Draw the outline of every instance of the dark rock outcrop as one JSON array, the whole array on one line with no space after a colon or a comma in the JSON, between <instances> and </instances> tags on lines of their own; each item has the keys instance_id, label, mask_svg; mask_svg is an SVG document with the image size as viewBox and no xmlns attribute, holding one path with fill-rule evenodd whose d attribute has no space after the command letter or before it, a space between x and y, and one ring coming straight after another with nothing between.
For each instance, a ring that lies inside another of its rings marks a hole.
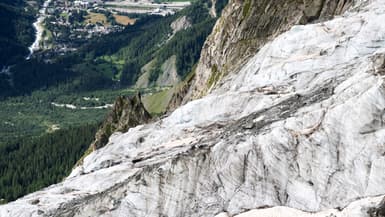
<instances>
[{"instance_id":1,"label":"dark rock outcrop","mask_svg":"<svg viewBox=\"0 0 385 217\"><path fill-rule=\"evenodd\" d=\"M145 108L142 102L140 93L136 94L137 95L127 97L125 96L119 96L116 100L113 107L112 111L108 114L104 122L98 132L96 133L95 140L91 146L93 150L99 149L104 146L108 143L108 138L115 132L127 132L129 128L134 127L141 124L147 123L151 119L151 115L149 113Z\"/></svg>"},{"instance_id":2,"label":"dark rock outcrop","mask_svg":"<svg viewBox=\"0 0 385 217\"><path fill-rule=\"evenodd\" d=\"M192 82L194 78L195 73L194 72L183 81L173 87L173 93L166 109L166 112L171 112L178 108L182 103L186 95L189 91L189 87L190 87Z\"/></svg>"},{"instance_id":3,"label":"dark rock outcrop","mask_svg":"<svg viewBox=\"0 0 385 217\"><path fill-rule=\"evenodd\" d=\"M369 209L368 213L370 217L385 217L385 197L380 204L379 203L378 207Z\"/></svg>"}]
</instances>

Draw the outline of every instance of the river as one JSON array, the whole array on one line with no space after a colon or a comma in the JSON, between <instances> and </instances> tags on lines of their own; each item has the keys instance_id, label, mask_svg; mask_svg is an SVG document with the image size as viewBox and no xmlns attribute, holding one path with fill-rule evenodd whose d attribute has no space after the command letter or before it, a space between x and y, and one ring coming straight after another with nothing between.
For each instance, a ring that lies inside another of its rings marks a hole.
<instances>
[{"instance_id":1,"label":"river","mask_svg":"<svg viewBox=\"0 0 385 217\"><path fill-rule=\"evenodd\" d=\"M40 49L40 43L43 37L44 27L43 28L43 23L47 15L47 8L52 1L53 0L46 0L43 5L41 9L39 11L37 19L33 24L35 31L35 40L31 46L29 48L30 53L29 54L26 58L27 60L30 59L34 52Z\"/></svg>"}]
</instances>

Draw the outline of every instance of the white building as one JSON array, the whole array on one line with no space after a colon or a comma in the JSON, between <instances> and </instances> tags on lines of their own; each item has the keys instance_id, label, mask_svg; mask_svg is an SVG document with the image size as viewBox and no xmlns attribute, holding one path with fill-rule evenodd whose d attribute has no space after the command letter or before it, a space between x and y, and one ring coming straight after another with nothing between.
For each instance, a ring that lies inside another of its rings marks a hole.
<instances>
[{"instance_id":1,"label":"white building","mask_svg":"<svg viewBox=\"0 0 385 217\"><path fill-rule=\"evenodd\" d=\"M87 1L83 1L77 0L75 1L74 2L74 6L77 7L88 8L90 5L91 4Z\"/></svg>"}]
</instances>

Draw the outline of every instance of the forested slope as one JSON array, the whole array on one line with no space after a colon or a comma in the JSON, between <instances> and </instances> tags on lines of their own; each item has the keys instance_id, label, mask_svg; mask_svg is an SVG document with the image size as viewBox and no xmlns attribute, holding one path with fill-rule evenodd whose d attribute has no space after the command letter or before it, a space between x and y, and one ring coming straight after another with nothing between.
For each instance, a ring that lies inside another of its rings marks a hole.
<instances>
[{"instance_id":1,"label":"forested slope","mask_svg":"<svg viewBox=\"0 0 385 217\"><path fill-rule=\"evenodd\" d=\"M26 4L24 0L2 0L0 3L0 52L0 69L5 65L14 64L22 60L27 56L29 52L28 47L33 42L34 38L34 29L32 25L34 21L34 15L36 12L36 8Z\"/></svg>"},{"instance_id":2,"label":"forested slope","mask_svg":"<svg viewBox=\"0 0 385 217\"><path fill-rule=\"evenodd\" d=\"M0 199L4 199L0 203L13 200L27 193L35 191L44 187L62 180L72 170L73 166L90 144L96 131L97 125L86 125L79 127L74 127L64 130L59 130L54 133L34 138L27 137L11 142L5 146L0 146Z\"/></svg>"}]
</instances>

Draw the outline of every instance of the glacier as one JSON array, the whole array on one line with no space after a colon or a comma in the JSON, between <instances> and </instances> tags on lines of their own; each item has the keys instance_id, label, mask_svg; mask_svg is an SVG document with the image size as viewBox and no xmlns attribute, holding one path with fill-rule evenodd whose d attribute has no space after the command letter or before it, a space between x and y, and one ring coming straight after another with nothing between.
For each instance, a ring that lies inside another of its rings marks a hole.
<instances>
[{"instance_id":1,"label":"glacier","mask_svg":"<svg viewBox=\"0 0 385 217\"><path fill-rule=\"evenodd\" d=\"M385 209L385 78L385 0L371 0L358 3L344 14L329 21L295 26L266 44L238 71L231 72L206 96L183 105L167 116L155 122L131 128L127 133L114 133L106 146L92 153L62 182L26 196L16 201L0 206L0 217L77 216L123 217L132 216L160 217L203 216L230 217L308 216L321 217L339 216L360 217L384 216L378 209Z\"/></svg>"}]
</instances>

